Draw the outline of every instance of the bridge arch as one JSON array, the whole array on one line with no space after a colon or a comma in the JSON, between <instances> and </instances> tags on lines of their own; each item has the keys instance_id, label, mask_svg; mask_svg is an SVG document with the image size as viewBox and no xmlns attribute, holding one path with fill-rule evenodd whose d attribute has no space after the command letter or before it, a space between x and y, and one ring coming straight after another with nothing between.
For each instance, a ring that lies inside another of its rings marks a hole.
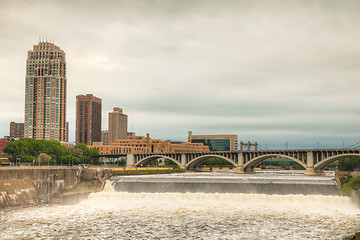
<instances>
[{"instance_id":1,"label":"bridge arch","mask_svg":"<svg viewBox=\"0 0 360 240\"><path fill-rule=\"evenodd\" d=\"M265 154L252 159L244 164L243 168L246 169L252 168L254 167L261 162L268 159L268 158L275 157L281 157L286 158L290 160L292 160L296 162L306 169L306 163L303 162L293 157L281 154Z\"/></svg>"},{"instance_id":2,"label":"bridge arch","mask_svg":"<svg viewBox=\"0 0 360 240\"><path fill-rule=\"evenodd\" d=\"M346 157L356 156L360 156L360 154L354 153L343 153L345 154L341 154L329 157L322 160L314 165L314 170L321 170L321 171L328 165L336 161Z\"/></svg>"},{"instance_id":3,"label":"bridge arch","mask_svg":"<svg viewBox=\"0 0 360 240\"><path fill-rule=\"evenodd\" d=\"M197 157L193 159L186 164L186 169L190 169L193 168L206 160L212 158L219 158L223 159L227 161L236 167L237 165L234 161L226 157L220 155L212 154L210 155L205 155Z\"/></svg>"},{"instance_id":4,"label":"bridge arch","mask_svg":"<svg viewBox=\"0 0 360 240\"><path fill-rule=\"evenodd\" d=\"M180 162L170 157L162 155L153 155L146 157L142 159L136 163L135 162L135 167L136 167L141 164L144 164L156 159L163 158L170 160L174 162L179 166L181 166Z\"/></svg>"}]
</instances>

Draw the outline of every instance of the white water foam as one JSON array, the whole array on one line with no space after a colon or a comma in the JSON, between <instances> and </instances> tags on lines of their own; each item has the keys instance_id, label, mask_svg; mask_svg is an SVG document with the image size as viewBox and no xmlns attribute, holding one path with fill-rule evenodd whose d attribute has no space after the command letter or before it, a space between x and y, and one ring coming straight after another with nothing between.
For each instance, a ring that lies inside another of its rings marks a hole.
<instances>
[{"instance_id":1,"label":"white water foam","mask_svg":"<svg viewBox=\"0 0 360 240\"><path fill-rule=\"evenodd\" d=\"M307 195L273 195L259 194L205 193L138 193L118 192L114 191L113 186L111 182L107 182L105 186L104 191L90 194L88 198L80 203L81 206L88 208L96 207L99 210L120 209L128 211L134 211L140 209L144 212L161 211L168 212L172 212L180 210L185 211L193 211L206 213L210 212L214 214L223 214L246 213L266 215L292 214L297 215L308 215L337 216L360 217L360 210L351 201L349 197L339 196Z\"/></svg>"},{"instance_id":2,"label":"white water foam","mask_svg":"<svg viewBox=\"0 0 360 240\"><path fill-rule=\"evenodd\" d=\"M89 198L75 205L54 205L3 211L0 215L0 239L113 239L280 239L339 239L360 229L360 210L346 197L337 196L297 195L234 194L223 193L219 194L201 193L137 193L115 192L111 182L107 182L102 192L89 194Z\"/></svg>"}]
</instances>

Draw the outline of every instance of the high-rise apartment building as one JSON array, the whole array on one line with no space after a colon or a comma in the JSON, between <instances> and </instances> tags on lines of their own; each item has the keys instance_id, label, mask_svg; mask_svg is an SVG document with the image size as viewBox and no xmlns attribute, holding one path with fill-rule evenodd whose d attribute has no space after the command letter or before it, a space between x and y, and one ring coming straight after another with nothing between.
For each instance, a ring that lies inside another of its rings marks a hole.
<instances>
[{"instance_id":1,"label":"high-rise apartment building","mask_svg":"<svg viewBox=\"0 0 360 240\"><path fill-rule=\"evenodd\" d=\"M76 143L84 143L90 146L94 142L101 142L101 117L102 103L102 99L96 97L91 94L87 94L85 95L80 95L76 96Z\"/></svg>"},{"instance_id":2,"label":"high-rise apartment building","mask_svg":"<svg viewBox=\"0 0 360 240\"><path fill-rule=\"evenodd\" d=\"M123 114L123 110L121 108L115 107L114 106L113 111L114 112L109 112L109 117L108 122L109 120L108 131L109 131L108 136L108 143L110 144L114 142L117 140L123 139L127 139L127 115Z\"/></svg>"},{"instance_id":3,"label":"high-rise apartment building","mask_svg":"<svg viewBox=\"0 0 360 240\"><path fill-rule=\"evenodd\" d=\"M39 42L39 44L33 46L33 50L28 51L28 55L26 64L25 105L24 130L24 136L28 138L52 140L66 141L66 84L67 86L65 54L64 51L54 44L49 42Z\"/></svg>"},{"instance_id":4,"label":"high-rise apartment building","mask_svg":"<svg viewBox=\"0 0 360 240\"><path fill-rule=\"evenodd\" d=\"M24 136L24 123L19 123L11 122L10 125L10 138L23 138Z\"/></svg>"}]
</instances>

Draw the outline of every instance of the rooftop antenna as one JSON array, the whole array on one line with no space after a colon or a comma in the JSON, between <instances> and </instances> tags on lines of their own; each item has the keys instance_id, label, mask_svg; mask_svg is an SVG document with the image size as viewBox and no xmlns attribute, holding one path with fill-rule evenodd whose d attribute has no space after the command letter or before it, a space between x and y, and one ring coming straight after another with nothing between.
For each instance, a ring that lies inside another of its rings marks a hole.
<instances>
[{"instance_id":1,"label":"rooftop antenna","mask_svg":"<svg viewBox=\"0 0 360 240\"><path fill-rule=\"evenodd\" d=\"M39 34L39 42L41 42L41 36Z\"/></svg>"},{"instance_id":2,"label":"rooftop antenna","mask_svg":"<svg viewBox=\"0 0 360 240\"><path fill-rule=\"evenodd\" d=\"M47 34L45 37L47 43Z\"/></svg>"}]
</instances>

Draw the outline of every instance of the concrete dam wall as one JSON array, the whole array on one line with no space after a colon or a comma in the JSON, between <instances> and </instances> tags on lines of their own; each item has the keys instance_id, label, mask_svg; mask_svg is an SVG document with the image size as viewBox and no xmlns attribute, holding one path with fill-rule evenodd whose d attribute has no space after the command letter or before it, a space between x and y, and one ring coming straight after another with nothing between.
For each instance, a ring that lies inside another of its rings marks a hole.
<instances>
[{"instance_id":1,"label":"concrete dam wall","mask_svg":"<svg viewBox=\"0 0 360 240\"><path fill-rule=\"evenodd\" d=\"M75 168L38 168L8 169L0 169L0 207L23 205L31 205L41 203L46 203L50 201L53 195L65 189L72 188L80 182L79 169Z\"/></svg>"},{"instance_id":2,"label":"concrete dam wall","mask_svg":"<svg viewBox=\"0 0 360 240\"><path fill-rule=\"evenodd\" d=\"M229 173L210 174L204 173L191 173L187 174L177 174L157 176L156 175L142 176L119 176L111 177L109 180L113 182L115 191L126 192L177 192L182 193L191 192L214 193L234 193L257 194L274 194L283 195L292 194L315 195L339 195L340 193L332 176L306 176L299 174L270 174L266 173L242 175Z\"/></svg>"}]
</instances>

